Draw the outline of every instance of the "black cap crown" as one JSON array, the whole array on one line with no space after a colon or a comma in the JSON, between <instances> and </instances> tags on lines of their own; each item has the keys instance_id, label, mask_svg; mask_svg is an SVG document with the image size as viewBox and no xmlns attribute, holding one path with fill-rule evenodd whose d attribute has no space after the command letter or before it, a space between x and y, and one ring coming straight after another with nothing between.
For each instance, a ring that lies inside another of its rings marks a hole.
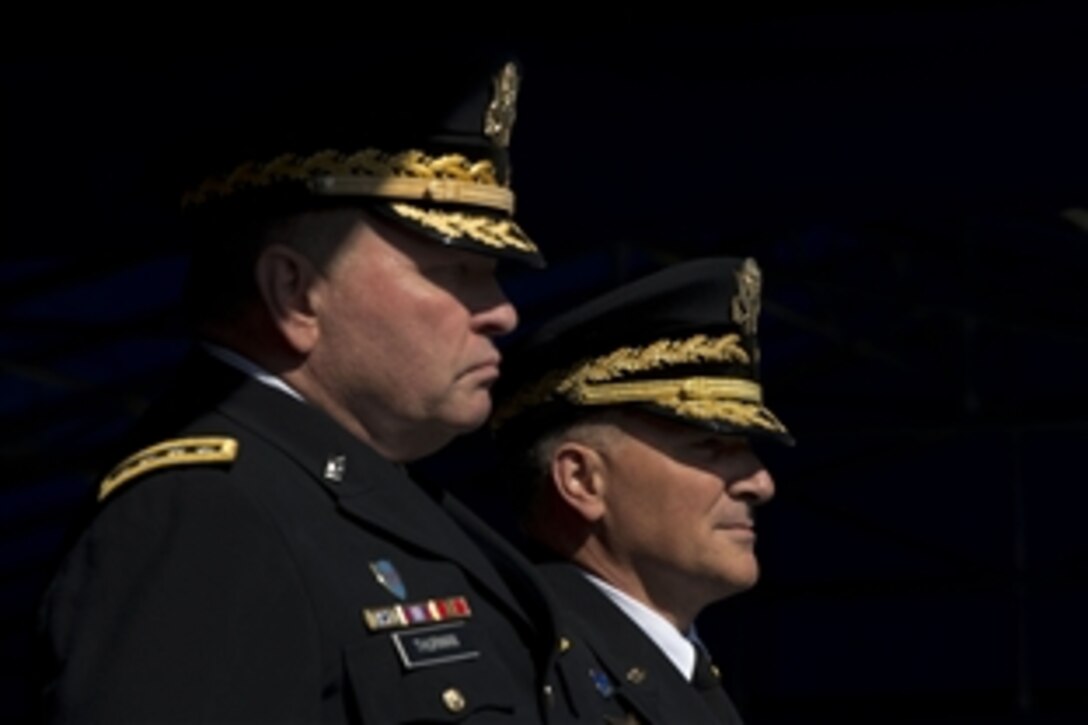
<instances>
[{"instance_id":1,"label":"black cap crown","mask_svg":"<svg viewBox=\"0 0 1088 725\"><path fill-rule=\"evenodd\" d=\"M442 243L480 253L543 265L538 248L513 220L514 196L510 186L509 148L520 84L520 67L505 55L405 48L387 44L370 44L352 58L341 53L249 63L248 70L221 81L213 93L202 88L202 113L188 112L195 119L173 174L180 179L182 208L197 223L233 209L248 217L352 200Z\"/></svg>"}]
</instances>

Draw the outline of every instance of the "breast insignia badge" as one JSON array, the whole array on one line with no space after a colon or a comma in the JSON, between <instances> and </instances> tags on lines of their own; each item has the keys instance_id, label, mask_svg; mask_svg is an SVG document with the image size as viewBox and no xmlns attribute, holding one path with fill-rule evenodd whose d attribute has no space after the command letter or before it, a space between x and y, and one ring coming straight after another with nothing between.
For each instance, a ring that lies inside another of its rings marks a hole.
<instances>
[{"instance_id":1,"label":"breast insignia badge","mask_svg":"<svg viewBox=\"0 0 1088 725\"><path fill-rule=\"evenodd\" d=\"M377 582L393 595L400 601L404 601L407 595L406 588L398 572L390 560L384 559L370 562L369 567Z\"/></svg>"}]
</instances>

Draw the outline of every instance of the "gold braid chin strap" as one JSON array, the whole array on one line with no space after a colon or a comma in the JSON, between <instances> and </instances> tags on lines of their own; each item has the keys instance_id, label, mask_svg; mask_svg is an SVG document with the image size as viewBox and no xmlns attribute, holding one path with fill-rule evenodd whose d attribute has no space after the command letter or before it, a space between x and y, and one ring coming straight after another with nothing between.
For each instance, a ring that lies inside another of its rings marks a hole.
<instances>
[{"instance_id":1,"label":"gold braid chin strap","mask_svg":"<svg viewBox=\"0 0 1088 725\"><path fill-rule=\"evenodd\" d=\"M564 397L577 405L600 406L630 403L650 403L673 411L685 417L701 420L719 420L746 427L757 427L776 432L787 432L784 426L762 403L762 389L760 385L745 379L704 377L694 377L671 380L654 380L602 383L584 383L566 393Z\"/></svg>"},{"instance_id":2,"label":"gold braid chin strap","mask_svg":"<svg viewBox=\"0 0 1088 725\"><path fill-rule=\"evenodd\" d=\"M572 402L583 405L607 405L636 402L675 403L690 401L732 401L758 404L762 402L762 389L759 384L745 379L704 377L679 378L605 383L584 383L566 392L564 397Z\"/></svg>"}]
</instances>

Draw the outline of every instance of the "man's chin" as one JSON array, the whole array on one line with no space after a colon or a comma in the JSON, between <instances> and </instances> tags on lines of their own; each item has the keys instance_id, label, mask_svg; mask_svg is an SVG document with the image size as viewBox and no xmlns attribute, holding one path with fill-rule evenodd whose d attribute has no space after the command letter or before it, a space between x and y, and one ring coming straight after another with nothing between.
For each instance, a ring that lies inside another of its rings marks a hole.
<instances>
[{"instance_id":1,"label":"man's chin","mask_svg":"<svg viewBox=\"0 0 1088 725\"><path fill-rule=\"evenodd\" d=\"M490 395L485 391L480 391L461 404L446 419L451 428L457 431L458 435L474 431L482 427L487 421L491 413L492 407Z\"/></svg>"},{"instance_id":2,"label":"man's chin","mask_svg":"<svg viewBox=\"0 0 1088 725\"><path fill-rule=\"evenodd\" d=\"M723 599L752 589L757 583L759 579L759 566L753 561L749 566L732 567L727 571L720 571L715 578L715 588L717 592L716 599Z\"/></svg>"}]
</instances>

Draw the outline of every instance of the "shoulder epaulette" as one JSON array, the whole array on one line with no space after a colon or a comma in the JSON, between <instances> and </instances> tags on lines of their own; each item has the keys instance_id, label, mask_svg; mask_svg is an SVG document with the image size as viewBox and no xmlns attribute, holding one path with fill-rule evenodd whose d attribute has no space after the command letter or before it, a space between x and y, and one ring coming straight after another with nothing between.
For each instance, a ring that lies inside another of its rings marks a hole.
<instances>
[{"instance_id":1,"label":"shoulder epaulette","mask_svg":"<svg viewBox=\"0 0 1088 725\"><path fill-rule=\"evenodd\" d=\"M149 472L163 468L204 464L227 463L234 461L238 453L238 442L235 438L219 436L203 436L172 439L147 447L128 457L112 469L99 485L98 500L102 501L120 486Z\"/></svg>"}]
</instances>

